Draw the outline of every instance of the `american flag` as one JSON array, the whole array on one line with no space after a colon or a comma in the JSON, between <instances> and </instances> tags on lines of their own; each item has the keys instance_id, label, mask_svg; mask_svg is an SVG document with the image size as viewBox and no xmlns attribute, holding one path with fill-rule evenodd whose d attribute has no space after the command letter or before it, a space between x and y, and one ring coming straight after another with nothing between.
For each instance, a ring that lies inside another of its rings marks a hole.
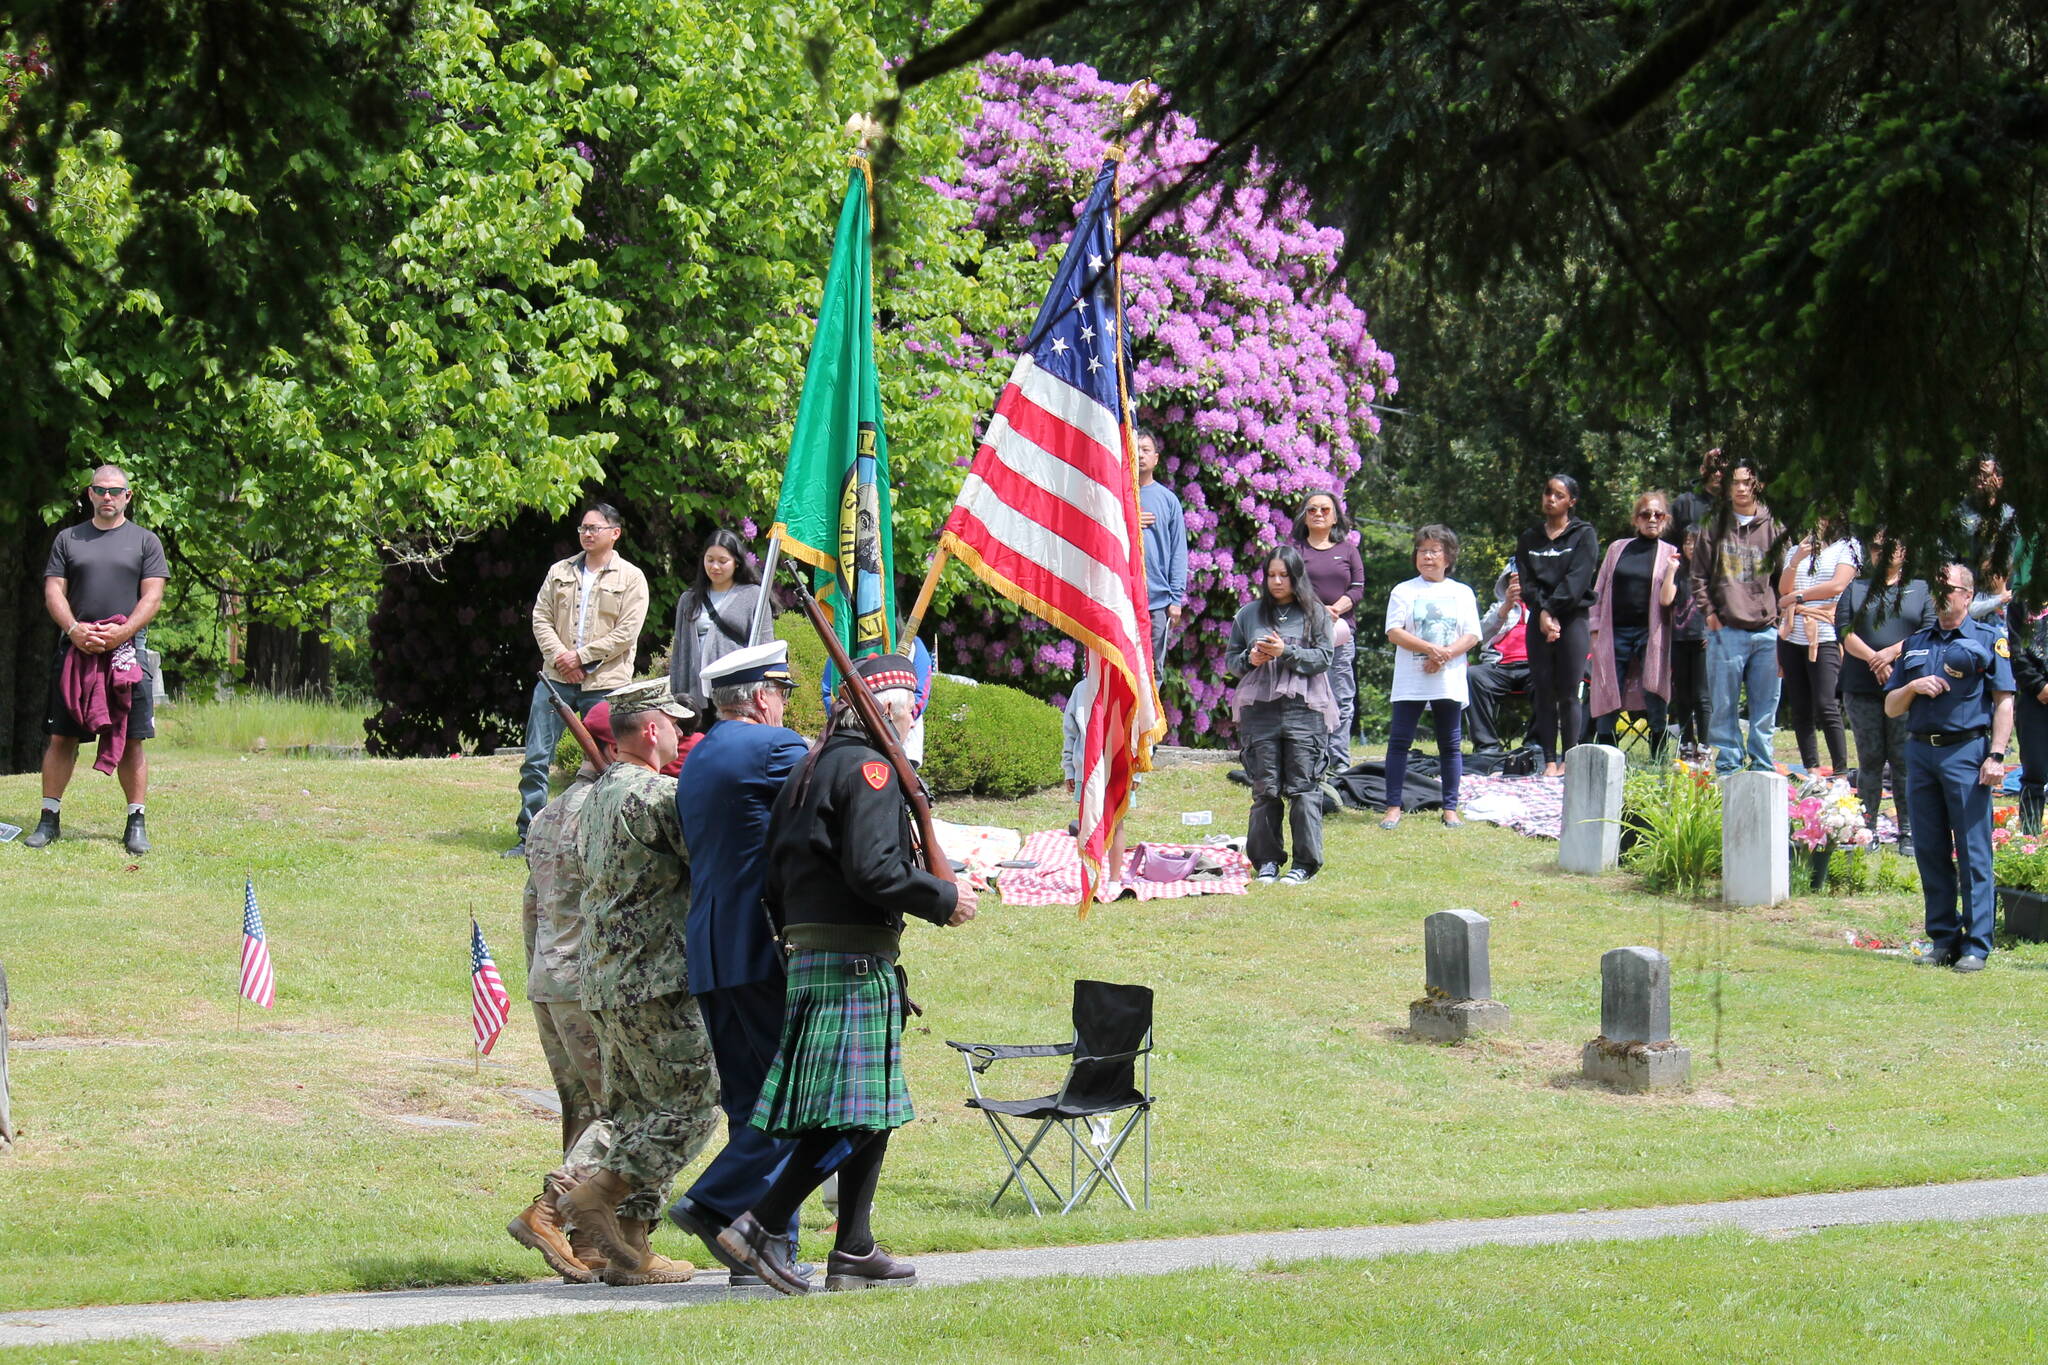
<instances>
[{"instance_id":1,"label":"american flag","mask_svg":"<svg viewBox=\"0 0 2048 1365\"><path fill-rule=\"evenodd\" d=\"M488 1055L505 1025L510 1007L510 1000L476 921L472 918L472 985L473 1025L477 1043L482 1053Z\"/></svg>"},{"instance_id":2,"label":"american flag","mask_svg":"<svg viewBox=\"0 0 2048 1365\"><path fill-rule=\"evenodd\" d=\"M1064 258L942 533L941 544L1012 601L1056 626L1087 648L1089 705L1078 790L1083 914L1107 860L1109 833L1127 810L1133 774L1150 767L1150 746L1164 731L1152 670L1143 549L1138 517L1135 461L1125 394L1123 320L1117 273L1114 211L1118 160L1102 167Z\"/></svg>"},{"instance_id":3,"label":"american flag","mask_svg":"<svg viewBox=\"0 0 2048 1365\"><path fill-rule=\"evenodd\" d=\"M262 920L253 888L253 878L245 877L244 933L240 967L240 996L266 1008L273 1008L275 999L275 979Z\"/></svg>"}]
</instances>

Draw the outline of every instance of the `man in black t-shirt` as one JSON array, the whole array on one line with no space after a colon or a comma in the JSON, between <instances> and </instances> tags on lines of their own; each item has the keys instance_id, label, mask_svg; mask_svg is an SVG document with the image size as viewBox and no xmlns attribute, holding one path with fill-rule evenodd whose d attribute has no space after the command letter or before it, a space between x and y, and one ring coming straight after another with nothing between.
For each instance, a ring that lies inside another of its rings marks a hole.
<instances>
[{"instance_id":1,"label":"man in black t-shirt","mask_svg":"<svg viewBox=\"0 0 2048 1365\"><path fill-rule=\"evenodd\" d=\"M102 754L95 766L116 772L129 805L123 844L132 855L149 852L144 820L148 763L142 742L153 737L153 679L146 670L143 631L159 609L169 571L160 538L126 519L132 493L121 468L105 464L94 471L89 490L93 519L59 532L43 576L45 607L64 635L52 673L45 729L50 736L42 767L42 813L36 829L24 841L27 847L42 848L59 837L61 801L73 773L81 739L99 732ZM110 704L117 716L120 700L106 684L132 669L130 655L143 674L128 690L126 717L107 728L88 728L88 714ZM101 656L111 656L112 672L94 676Z\"/></svg>"}]
</instances>

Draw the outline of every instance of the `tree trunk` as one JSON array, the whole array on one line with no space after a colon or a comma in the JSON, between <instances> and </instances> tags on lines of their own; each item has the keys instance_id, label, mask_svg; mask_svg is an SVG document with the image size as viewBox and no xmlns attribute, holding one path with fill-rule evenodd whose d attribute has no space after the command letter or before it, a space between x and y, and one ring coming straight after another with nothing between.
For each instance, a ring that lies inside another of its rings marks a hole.
<instances>
[{"instance_id":1,"label":"tree trunk","mask_svg":"<svg viewBox=\"0 0 2048 1365\"><path fill-rule=\"evenodd\" d=\"M246 646L244 653L245 675L250 683L270 693L315 694L326 698L333 695L333 648L318 632L296 630L251 621L245 626Z\"/></svg>"},{"instance_id":2,"label":"tree trunk","mask_svg":"<svg viewBox=\"0 0 2048 1365\"><path fill-rule=\"evenodd\" d=\"M43 725L49 685L49 670L58 635L42 604L42 573L56 529L43 526L26 504L17 503L17 520L0 511L0 774L36 771L45 745Z\"/></svg>"}]
</instances>

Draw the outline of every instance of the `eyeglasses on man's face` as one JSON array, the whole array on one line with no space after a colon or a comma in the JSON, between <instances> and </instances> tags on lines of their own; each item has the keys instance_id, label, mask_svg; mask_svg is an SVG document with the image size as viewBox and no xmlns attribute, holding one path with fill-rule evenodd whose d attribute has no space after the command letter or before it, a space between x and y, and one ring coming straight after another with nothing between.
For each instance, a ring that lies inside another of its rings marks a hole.
<instances>
[{"instance_id":1,"label":"eyeglasses on man's face","mask_svg":"<svg viewBox=\"0 0 2048 1365\"><path fill-rule=\"evenodd\" d=\"M602 522L580 524L577 528L578 534L583 535L595 534L603 531L617 529L608 523Z\"/></svg>"},{"instance_id":2,"label":"eyeglasses on man's face","mask_svg":"<svg viewBox=\"0 0 2048 1365\"><path fill-rule=\"evenodd\" d=\"M126 486L109 486L91 485L88 492L95 496L111 498L123 495L129 491Z\"/></svg>"}]
</instances>

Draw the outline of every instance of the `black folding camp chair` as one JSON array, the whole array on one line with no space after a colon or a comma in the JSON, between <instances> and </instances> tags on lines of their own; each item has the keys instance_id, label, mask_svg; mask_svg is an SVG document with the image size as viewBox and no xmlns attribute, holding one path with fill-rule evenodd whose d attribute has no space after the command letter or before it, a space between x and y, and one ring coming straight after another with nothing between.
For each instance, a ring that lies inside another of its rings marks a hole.
<instances>
[{"instance_id":1,"label":"black folding camp chair","mask_svg":"<svg viewBox=\"0 0 2048 1365\"><path fill-rule=\"evenodd\" d=\"M1038 1045L971 1044L948 1040L963 1055L973 1096L966 1103L986 1116L1010 1171L988 1205L993 1209L1014 1181L1035 1215L1043 1212L1025 1176L1028 1169L1066 1213L1083 1204L1099 1184L1108 1184L1130 1210L1137 1209L1114 1164L1134 1130L1142 1130L1142 1205L1149 1208L1149 1061L1152 1044L1153 991L1148 987L1083 980L1074 983L1072 1014L1075 1038L1069 1043ZM1029 1099L1003 1100L983 1095L978 1080L998 1060L1069 1056L1068 1073L1058 1092ZM1069 1138L1069 1180L1064 1193L1038 1164L1039 1145L1056 1126ZM1012 1120L1039 1124L1026 1142L1009 1126ZM1111 1133L1110 1116L1127 1111L1129 1116ZM1085 1179L1077 1175L1083 1157L1092 1169Z\"/></svg>"}]
</instances>

